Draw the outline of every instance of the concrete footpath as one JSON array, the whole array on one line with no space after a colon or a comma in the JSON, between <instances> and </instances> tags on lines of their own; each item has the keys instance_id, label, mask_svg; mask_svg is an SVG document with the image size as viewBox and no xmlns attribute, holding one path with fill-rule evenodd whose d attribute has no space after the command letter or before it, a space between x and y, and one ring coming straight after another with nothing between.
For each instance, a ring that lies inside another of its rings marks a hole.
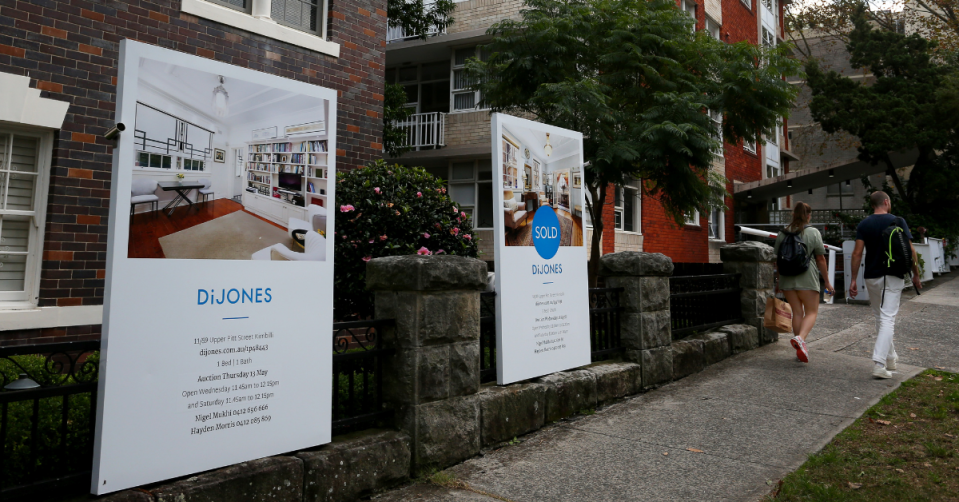
<instances>
[{"instance_id":1,"label":"concrete footpath","mask_svg":"<svg viewBox=\"0 0 959 502\"><path fill-rule=\"evenodd\" d=\"M956 371L959 362L959 283L948 277L919 299L911 292L904 297L896 338L901 364L893 380L872 379L870 353L875 334L870 307L844 304L825 307L813 338L810 364L800 363L786 340L730 358L695 375L597 411L594 415L573 417L521 438L519 444L498 449L448 469L448 486L418 483L375 497L380 502L435 501L558 501L689 500L758 501L780 478L794 470L887 393L922 370L921 366L938 366Z\"/></svg>"}]
</instances>

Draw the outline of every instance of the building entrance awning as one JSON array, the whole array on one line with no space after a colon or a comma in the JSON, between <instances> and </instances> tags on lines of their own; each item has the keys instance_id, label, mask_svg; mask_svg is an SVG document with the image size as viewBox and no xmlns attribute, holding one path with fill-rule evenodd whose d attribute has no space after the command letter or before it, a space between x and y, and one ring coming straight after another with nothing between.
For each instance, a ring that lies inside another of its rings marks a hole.
<instances>
[{"instance_id":1,"label":"building entrance awning","mask_svg":"<svg viewBox=\"0 0 959 502\"><path fill-rule=\"evenodd\" d=\"M783 197L834 184L847 180L858 179L863 175L870 175L884 173L887 167L885 163L879 163L873 166L866 162L856 160L850 162L793 172L772 178L758 181L734 185L734 196L738 199L750 199L757 201ZM915 150L905 152L890 152L890 159L896 169L912 165L917 154Z\"/></svg>"}]
</instances>

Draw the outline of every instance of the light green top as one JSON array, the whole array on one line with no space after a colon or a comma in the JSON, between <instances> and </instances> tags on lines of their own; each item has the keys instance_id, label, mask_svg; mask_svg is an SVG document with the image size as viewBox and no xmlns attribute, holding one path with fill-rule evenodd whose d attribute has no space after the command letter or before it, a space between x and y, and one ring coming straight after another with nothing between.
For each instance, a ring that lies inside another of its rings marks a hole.
<instances>
[{"instance_id":1,"label":"light green top","mask_svg":"<svg viewBox=\"0 0 959 502\"><path fill-rule=\"evenodd\" d=\"M820 274L816 262L815 256L824 255L826 251L824 245L820 232L815 227L806 227L800 235L808 253L812 255L809 262L809 266L805 272L797 276L779 276L779 289L784 291L787 290L809 290L820 291ZM786 235L780 232L776 240L774 247L777 257L780 246Z\"/></svg>"}]
</instances>

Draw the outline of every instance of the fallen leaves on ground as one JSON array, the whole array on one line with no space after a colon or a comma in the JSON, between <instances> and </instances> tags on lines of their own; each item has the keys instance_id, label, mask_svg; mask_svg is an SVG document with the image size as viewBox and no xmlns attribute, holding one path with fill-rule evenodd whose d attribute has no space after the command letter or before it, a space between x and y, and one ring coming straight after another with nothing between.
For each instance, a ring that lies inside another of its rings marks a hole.
<instances>
[{"instance_id":1,"label":"fallen leaves on ground","mask_svg":"<svg viewBox=\"0 0 959 502\"><path fill-rule=\"evenodd\" d=\"M699 449L693 448L687 448L687 451L699 453L704 453L704 451Z\"/></svg>"},{"instance_id":2,"label":"fallen leaves on ground","mask_svg":"<svg viewBox=\"0 0 959 502\"><path fill-rule=\"evenodd\" d=\"M860 483L856 483L848 482L849 487L852 489L858 489L862 487L862 484Z\"/></svg>"}]
</instances>

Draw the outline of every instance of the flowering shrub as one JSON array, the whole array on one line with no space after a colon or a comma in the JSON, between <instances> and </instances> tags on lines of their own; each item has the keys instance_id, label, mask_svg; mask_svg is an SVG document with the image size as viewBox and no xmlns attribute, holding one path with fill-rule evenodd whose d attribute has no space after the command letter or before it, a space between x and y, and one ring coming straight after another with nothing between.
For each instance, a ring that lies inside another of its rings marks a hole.
<instances>
[{"instance_id":1,"label":"flowering shrub","mask_svg":"<svg viewBox=\"0 0 959 502\"><path fill-rule=\"evenodd\" d=\"M334 246L335 259L334 306L337 318L344 319L356 316L373 316L373 294L365 289L366 262L376 257L417 254L422 255L447 254L476 257L478 253L470 218L449 197L445 186L421 168L387 164L381 159L362 168L337 174Z\"/></svg>"}]
</instances>

